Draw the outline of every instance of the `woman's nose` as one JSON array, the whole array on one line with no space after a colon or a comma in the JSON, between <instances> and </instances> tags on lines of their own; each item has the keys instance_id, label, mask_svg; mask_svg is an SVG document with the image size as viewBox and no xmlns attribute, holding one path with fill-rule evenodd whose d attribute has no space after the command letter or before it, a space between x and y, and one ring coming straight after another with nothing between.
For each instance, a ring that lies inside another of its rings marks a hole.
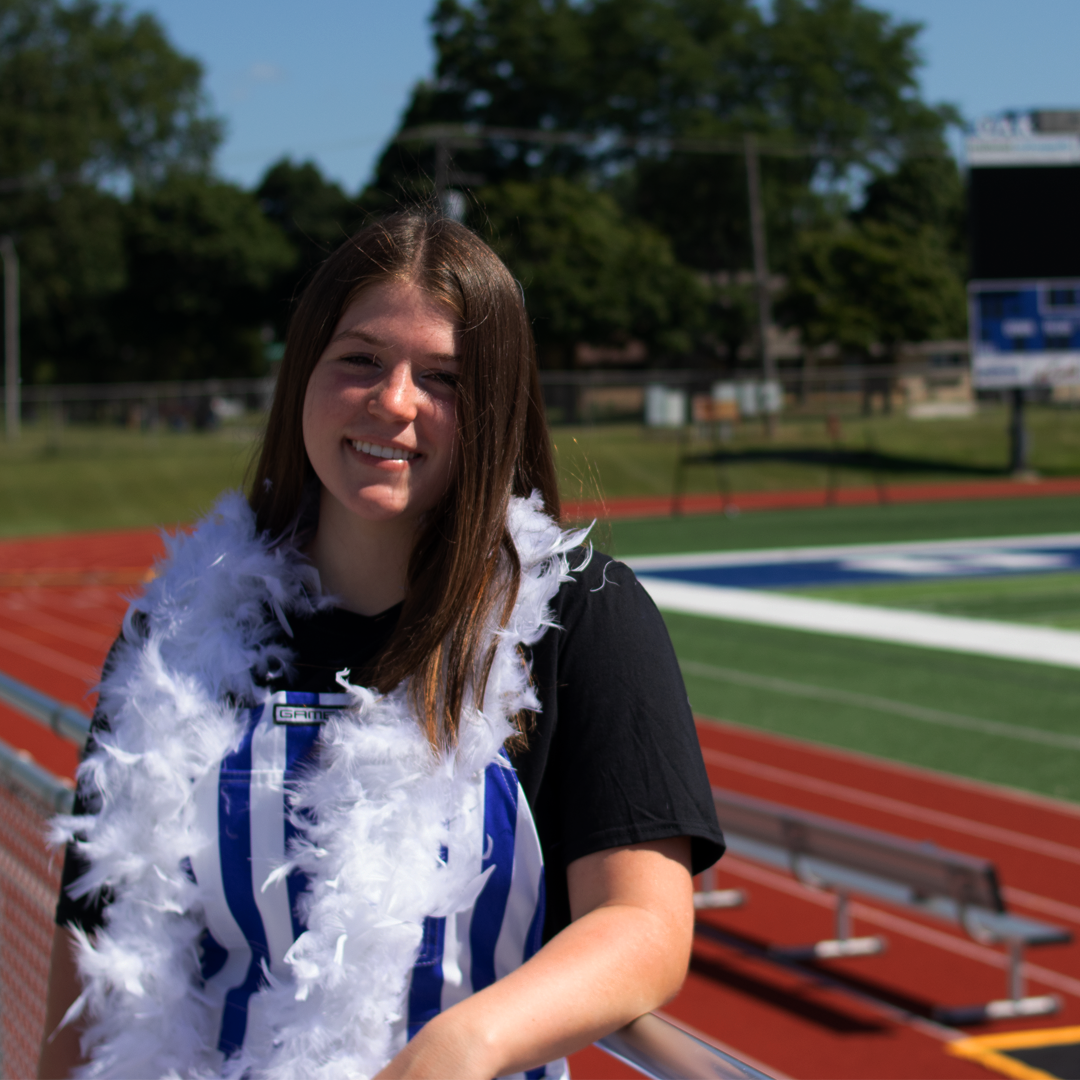
<instances>
[{"instance_id":1,"label":"woman's nose","mask_svg":"<svg viewBox=\"0 0 1080 1080\"><path fill-rule=\"evenodd\" d=\"M369 408L373 415L397 421L409 421L415 417L418 389L413 379L410 365L406 363L398 363L387 369L385 376L370 399Z\"/></svg>"}]
</instances>

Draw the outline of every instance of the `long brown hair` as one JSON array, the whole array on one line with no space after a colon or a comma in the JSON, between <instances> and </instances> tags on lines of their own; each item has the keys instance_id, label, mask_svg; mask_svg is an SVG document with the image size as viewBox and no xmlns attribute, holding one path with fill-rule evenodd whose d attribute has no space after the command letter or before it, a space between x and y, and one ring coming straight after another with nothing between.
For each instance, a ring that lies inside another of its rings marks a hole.
<instances>
[{"instance_id":1,"label":"long brown hair","mask_svg":"<svg viewBox=\"0 0 1080 1080\"><path fill-rule=\"evenodd\" d=\"M458 463L449 490L424 522L410 559L403 610L395 631L375 666L371 681L383 693L410 677L413 700L433 747L455 742L462 706L468 691L481 700L495 653L485 632L493 618L504 626L516 600L520 562L505 522L509 499L539 490L547 512L558 519L559 503L555 469L543 411L533 337L518 283L490 248L471 231L454 222L417 213L399 213L367 226L329 256L304 292L290 323L284 356L248 498L261 531L276 539L296 528L308 493L317 482L303 443L302 410L309 379L344 309L368 286L387 281L413 282L450 308L460 329L461 370L457 385Z\"/></svg>"}]
</instances>

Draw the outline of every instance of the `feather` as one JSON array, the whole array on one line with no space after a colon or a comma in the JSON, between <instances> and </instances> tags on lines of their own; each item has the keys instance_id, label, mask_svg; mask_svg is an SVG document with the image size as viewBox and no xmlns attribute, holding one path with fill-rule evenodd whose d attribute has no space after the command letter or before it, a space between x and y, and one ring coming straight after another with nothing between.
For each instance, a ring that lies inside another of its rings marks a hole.
<instances>
[{"instance_id":1,"label":"feather","mask_svg":"<svg viewBox=\"0 0 1080 1080\"><path fill-rule=\"evenodd\" d=\"M540 708L518 649L536 642L552 624L550 601L571 572L567 557L588 531L565 533L543 513L539 495L512 500L507 520L522 566L517 603L505 628L490 628L497 650L482 702L466 699L456 746L434 753L410 705L407 685L383 695L337 676L352 706L324 724L317 763L297 784L290 814L300 833L278 875L300 868L311 882L300 903L307 928L285 956L292 979L272 979L257 993L243 1050L226 1061L216 1049L215 1008L200 990L198 940L204 928L199 887L183 869L188 855L218 841L199 834L192 792L240 742L247 709L267 699L257 676L288 666L294 657L275 629L320 607L317 574L293 547L269 545L241 494L230 492L192 534L166 538L168 556L125 619L125 632L99 694L109 726L79 769L79 781L102 792L102 808L96 816L57 818L53 835L76 841L91 867L72 891L79 896L107 887L115 894L95 939L78 936L78 956L83 985L85 1077L155 1077L337 1080L374 1075L404 1043L404 997L427 915L449 915L469 907L483 886L465 857L468 811L481 801L485 770L514 732L509 718L523 709ZM146 630L134 633L136 612Z\"/></svg>"}]
</instances>

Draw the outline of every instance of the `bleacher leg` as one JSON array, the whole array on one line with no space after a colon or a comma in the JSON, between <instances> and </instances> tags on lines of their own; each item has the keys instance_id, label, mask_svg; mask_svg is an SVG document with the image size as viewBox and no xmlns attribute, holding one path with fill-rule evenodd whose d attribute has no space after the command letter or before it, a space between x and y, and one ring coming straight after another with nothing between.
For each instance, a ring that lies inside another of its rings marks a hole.
<instances>
[{"instance_id":1,"label":"bleacher leg","mask_svg":"<svg viewBox=\"0 0 1080 1080\"><path fill-rule=\"evenodd\" d=\"M979 1005L939 1008L934 1010L934 1018L944 1023L954 1025L967 1025L1053 1014L1060 1010L1062 1003L1060 998L1055 994L1024 996L1024 980L1022 966L1024 942L1018 938L1010 938L1008 942L1009 962L1007 977L1008 998Z\"/></svg>"},{"instance_id":2,"label":"bleacher leg","mask_svg":"<svg viewBox=\"0 0 1080 1080\"><path fill-rule=\"evenodd\" d=\"M835 918L835 938L799 946L781 946L770 948L770 953L791 960L819 960L847 958L880 954L885 948L885 939L880 936L852 937L851 919L848 893L840 889L836 893Z\"/></svg>"},{"instance_id":3,"label":"bleacher leg","mask_svg":"<svg viewBox=\"0 0 1080 1080\"><path fill-rule=\"evenodd\" d=\"M1023 943L1017 937L1008 941L1009 960L1008 979L1008 988L1009 1000L1018 1001L1024 997L1024 980L1022 967Z\"/></svg>"},{"instance_id":4,"label":"bleacher leg","mask_svg":"<svg viewBox=\"0 0 1080 1080\"><path fill-rule=\"evenodd\" d=\"M707 910L728 909L742 906L746 900L746 893L740 889L715 889L715 868L709 868L701 874L701 890L693 893L693 901L695 910Z\"/></svg>"},{"instance_id":5,"label":"bleacher leg","mask_svg":"<svg viewBox=\"0 0 1080 1080\"><path fill-rule=\"evenodd\" d=\"M845 941L851 938L851 924L848 892L840 890L836 893L835 916L835 938L839 941Z\"/></svg>"}]
</instances>

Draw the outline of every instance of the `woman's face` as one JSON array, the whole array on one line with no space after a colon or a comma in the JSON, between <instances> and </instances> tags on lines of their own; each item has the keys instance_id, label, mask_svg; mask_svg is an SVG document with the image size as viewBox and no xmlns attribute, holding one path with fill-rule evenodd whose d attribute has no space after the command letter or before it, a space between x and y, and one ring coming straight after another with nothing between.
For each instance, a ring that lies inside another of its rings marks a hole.
<instances>
[{"instance_id":1,"label":"woman's face","mask_svg":"<svg viewBox=\"0 0 1080 1080\"><path fill-rule=\"evenodd\" d=\"M413 524L436 505L451 483L457 439L456 382L461 367L457 355L457 328L450 312L412 282L385 282L366 288L344 311L309 380L303 408L303 437L309 460L328 495L353 515L370 522L399 519Z\"/></svg>"}]
</instances>

